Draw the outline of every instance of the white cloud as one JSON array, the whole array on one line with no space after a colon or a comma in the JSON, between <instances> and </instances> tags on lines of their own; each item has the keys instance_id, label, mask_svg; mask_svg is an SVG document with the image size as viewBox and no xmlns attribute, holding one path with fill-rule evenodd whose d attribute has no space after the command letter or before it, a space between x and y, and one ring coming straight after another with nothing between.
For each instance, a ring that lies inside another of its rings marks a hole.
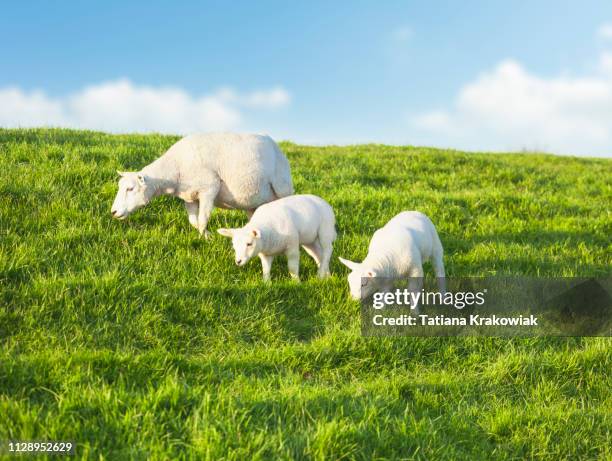
<instances>
[{"instance_id":1,"label":"white cloud","mask_svg":"<svg viewBox=\"0 0 612 461\"><path fill-rule=\"evenodd\" d=\"M290 94L281 87L241 94L230 88L222 89L212 94L196 97L179 88L173 87L153 87L136 85L126 79L122 79L89 86L65 97L52 97L41 91L28 92L16 87L0 88L0 127L64 126L118 132L140 132L153 131L177 133L230 129L240 126L244 110L274 109L289 105Z\"/></svg>"},{"instance_id":2,"label":"white cloud","mask_svg":"<svg viewBox=\"0 0 612 461\"><path fill-rule=\"evenodd\" d=\"M597 74L583 77L571 77L563 75L552 78L543 78L530 73L519 63L513 60L504 60L494 69L483 74L460 90L451 109L427 112L411 119L412 125L431 136L427 140L436 139L433 143L473 150L497 150L540 149L558 153L597 155L612 155L612 54L603 53L600 58L600 68Z\"/></svg>"},{"instance_id":3,"label":"white cloud","mask_svg":"<svg viewBox=\"0 0 612 461\"><path fill-rule=\"evenodd\" d=\"M600 38L607 39L612 39L612 23L604 23L606 24L602 24L598 30L598 34Z\"/></svg>"},{"instance_id":4,"label":"white cloud","mask_svg":"<svg viewBox=\"0 0 612 461\"><path fill-rule=\"evenodd\" d=\"M612 75L612 52L603 52L600 56L599 65L599 69L605 74L607 74Z\"/></svg>"},{"instance_id":5,"label":"white cloud","mask_svg":"<svg viewBox=\"0 0 612 461\"><path fill-rule=\"evenodd\" d=\"M222 88L217 94L223 101L247 107L258 108L268 108L272 109L288 105L291 101L290 95L283 87L276 87L271 89L255 91L248 94L242 95L237 94L232 88Z\"/></svg>"}]
</instances>

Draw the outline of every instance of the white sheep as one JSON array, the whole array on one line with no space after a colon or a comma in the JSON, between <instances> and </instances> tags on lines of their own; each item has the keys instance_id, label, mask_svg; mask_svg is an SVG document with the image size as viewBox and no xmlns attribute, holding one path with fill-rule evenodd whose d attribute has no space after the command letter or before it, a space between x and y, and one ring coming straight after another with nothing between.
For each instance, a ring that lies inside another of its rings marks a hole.
<instances>
[{"instance_id":1,"label":"white sheep","mask_svg":"<svg viewBox=\"0 0 612 461\"><path fill-rule=\"evenodd\" d=\"M293 188L289 163L277 144L268 136L250 134L213 133L191 135L183 138L176 143L162 156L138 172L120 172L119 189L111 209L112 215L118 219L124 219L131 213L147 204L157 195L168 194L181 198L185 203L190 223L202 234L208 237L207 224L213 207L245 210L251 215L255 208L270 201L293 194Z\"/></svg>"},{"instance_id":2,"label":"white sheep","mask_svg":"<svg viewBox=\"0 0 612 461\"><path fill-rule=\"evenodd\" d=\"M332 252L332 246L336 237L334 212L331 206L322 198L312 195L294 195L259 206L245 227L234 229L217 229L221 235L232 238L232 242L235 253L235 261L238 266L244 266L253 256L259 256L262 266L264 280L268 281L274 256L284 253L287 257L288 268L292 278L299 280L299 250L300 244L315 261L318 267L318 277L323 278L329 275L329 264Z\"/></svg>"},{"instance_id":3,"label":"white sheep","mask_svg":"<svg viewBox=\"0 0 612 461\"><path fill-rule=\"evenodd\" d=\"M406 211L400 213L391 219L386 225L375 232L370 242L367 255L362 263L353 262L340 257L339 260L352 271L348 277L350 293L354 299L362 299L366 298L376 291L388 289L391 282L400 277L409 277L409 291L421 291L424 273L423 263L431 260L438 281L440 292L445 292L445 273L443 261L443 248L437 232L433 223L426 215L417 211Z\"/></svg>"}]
</instances>

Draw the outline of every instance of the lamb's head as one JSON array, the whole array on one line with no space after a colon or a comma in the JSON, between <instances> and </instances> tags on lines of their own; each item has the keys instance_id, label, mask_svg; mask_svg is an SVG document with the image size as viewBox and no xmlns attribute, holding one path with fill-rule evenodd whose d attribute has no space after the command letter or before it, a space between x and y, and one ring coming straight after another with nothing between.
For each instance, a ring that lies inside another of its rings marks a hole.
<instances>
[{"instance_id":1,"label":"lamb's head","mask_svg":"<svg viewBox=\"0 0 612 461\"><path fill-rule=\"evenodd\" d=\"M243 227L244 228L230 229L224 228L218 229L218 233L224 236L232 238L232 243L235 253L235 261L238 266L243 266L252 258L260 253L262 244L261 241L261 234L260 230L255 228Z\"/></svg>"},{"instance_id":2,"label":"lamb's head","mask_svg":"<svg viewBox=\"0 0 612 461\"><path fill-rule=\"evenodd\" d=\"M349 268L351 272L348 276L349 287L350 293L352 298L357 300L364 299L371 295L378 290L379 286L378 280L376 279L377 275L376 271L366 265L348 260L340 257L340 262Z\"/></svg>"},{"instance_id":3,"label":"lamb's head","mask_svg":"<svg viewBox=\"0 0 612 461\"><path fill-rule=\"evenodd\" d=\"M151 179L139 172L117 172L120 176L118 184L118 191L111 209L111 213L114 218L121 219L127 218L131 213L144 206L151 200L154 190Z\"/></svg>"}]
</instances>

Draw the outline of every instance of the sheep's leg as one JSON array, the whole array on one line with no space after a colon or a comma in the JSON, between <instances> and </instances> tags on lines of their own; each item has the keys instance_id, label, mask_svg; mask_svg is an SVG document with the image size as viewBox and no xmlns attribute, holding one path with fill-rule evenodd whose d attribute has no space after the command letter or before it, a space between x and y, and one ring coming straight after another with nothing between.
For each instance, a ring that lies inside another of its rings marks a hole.
<instances>
[{"instance_id":1,"label":"sheep's leg","mask_svg":"<svg viewBox=\"0 0 612 461\"><path fill-rule=\"evenodd\" d=\"M292 245L288 248L286 252L288 268L290 274L293 279L299 282L299 261L300 257L299 250L299 246L298 244Z\"/></svg>"},{"instance_id":2,"label":"sheep's leg","mask_svg":"<svg viewBox=\"0 0 612 461\"><path fill-rule=\"evenodd\" d=\"M198 216L199 204L198 200L193 202L184 202L186 210L187 210L189 221L190 224L197 229L198 229Z\"/></svg>"},{"instance_id":3,"label":"sheep's leg","mask_svg":"<svg viewBox=\"0 0 612 461\"><path fill-rule=\"evenodd\" d=\"M198 195L199 201L198 224L198 230L200 234L207 238L210 236L210 232L206 229L209 218L214 207L214 201L217 195L219 188L219 182L212 184L208 189L200 191Z\"/></svg>"},{"instance_id":4,"label":"sheep's leg","mask_svg":"<svg viewBox=\"0 0 612 461\"><path fill-rule=\"evenodd\" d=\"M324 278L330 275L329 266L333 249L333 243L336 237L335 227L333 223L326 222L321 225L319 232L317 241L318 241L320 248L320 262L318 274L319 278Z\"/></svg>"},{"instance_id":5,"label":"sheep's leg","mask_svg":"<svg viewBox=\"0 0 612 461\"><path fill-rule=\"evenodd\" d=\"M307 244L301 245L304 249L314 260L319 268L321 264L321 258L322 250L319 241L315 240L312 244Z\"/></svg>"},{"instance_id":6,"label":"sheep's leg","mask_svg":"<svg viewBox=\"0 0 612 461\"><path fill-rule=\"evenodd\" d=\"M259 257L261 261L263 274L263 278L266 282L270 280L270 276L272 264L274 257L275 256L270 255L266 255L259 253Z\"/></svg>"},{"instance_id":7,"label":"sheep's leg","mask_svg":"<svg viewBox=\"0 0 612 461\"><path fill-rule=\"evenodd\" d=\"M446 287L445 270L443 260L443 252L440 244L438 248L434 248L432 263L437 280L439 291L443 296L446 292Z\"/></svg>"},{"instance_id":8,"label":"sheep's leg","mask_svg":"<svg viewBox=\"0 0 612 461\"><path fill-rule=\"evenodd\" d=\"M408 276L409 276L408 287L409 292L414 293L416 297L416 295L421 292L423 286L423 282L424 272L421 264L414 267L409 271ZM413 311L415 315L419 314L419 306L417 303L414 307Z\"/></svg>"},{"instance_id":9,"label":"sheep's leg","mask_svg":"<svg viewBox=\"0 0 612 461\"><path fill-rule=\"evenodd\" d=\"M324 278L330 275L329 266L330 261L332 254L333 249L332 242L321 242L322 251L321 254L321 262L318 273L319 278Z\"/></svg>"}]
</instances>

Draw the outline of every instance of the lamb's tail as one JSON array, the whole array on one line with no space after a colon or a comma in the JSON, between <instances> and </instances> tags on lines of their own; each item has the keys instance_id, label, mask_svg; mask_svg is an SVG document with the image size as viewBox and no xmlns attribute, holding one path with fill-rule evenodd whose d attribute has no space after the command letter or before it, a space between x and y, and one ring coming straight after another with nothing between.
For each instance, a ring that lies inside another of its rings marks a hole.
<instances>
[{"instance_id":1,"label":"lamb's tail","mask_svg":"<svg viewBox=\"0 0 612 461\"><path fill-rule=\"evenodd\" d=\"M276 160L274 177L272 178L271 185L277 198L285 197L293 194L294 190L291 175L290 165L286 157L277 145L273 144L276 151Z\"/></svg>"}]
</instances>

